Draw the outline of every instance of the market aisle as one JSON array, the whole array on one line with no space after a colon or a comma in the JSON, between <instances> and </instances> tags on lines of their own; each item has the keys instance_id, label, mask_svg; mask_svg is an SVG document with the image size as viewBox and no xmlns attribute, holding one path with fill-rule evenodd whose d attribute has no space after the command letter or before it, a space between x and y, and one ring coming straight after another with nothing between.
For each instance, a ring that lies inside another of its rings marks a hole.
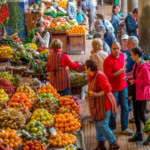
<instances>
[{"instance_id":1,"label":"market aisle","mask_svg":"<svg viewBox=\"0 0 150 150\"><path fill-rule=\"evenodd\" d=\"M86 119L85 119L83 123L83 127L85 139L85 143L86 147L87 150L91 150L96 147L97 143L96 140L96 134L94 124L90 122ZM120 150L150 150L150 146L137 146L136 143L129 143L128 140L129 136L121 135L117 135L119 136L116 136L121 147ZM70 56L72 60L83 61L87 60L89 58L91 50L92 50L91 44L92 40L87 40L86 43L86 54L84 55L68 55ZM98 11L99 13L103 13L106 19L110 20L111 19L111 15L112 7L111 5L104 5L106 6L102 6ZM120 129L120 120L119 115L120 117L120 111L119 111L117 119L117 128ZM135 131L135 124L129 124L129 128L133 131ZM133 115L131 111L130 114L130 118L133 118ZM150 108L150 103L149 101L148 108ZM148 118L150 118L150 114L148 114ZM145 137L146 139L146 136ZM108 147L108 144L107 145Z\"/></svg>"}]
</instances>

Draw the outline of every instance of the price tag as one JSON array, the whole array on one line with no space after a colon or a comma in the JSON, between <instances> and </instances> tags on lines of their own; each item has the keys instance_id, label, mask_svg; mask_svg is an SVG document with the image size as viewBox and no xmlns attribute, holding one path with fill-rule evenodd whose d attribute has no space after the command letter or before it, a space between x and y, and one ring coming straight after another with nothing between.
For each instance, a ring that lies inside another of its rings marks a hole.
<instances>
[{"instance_id":1,"label":"price tag","mask_svg":"<svg viewBox=\"0 0 150 150\"><path fill-rule=\"evenodd\" d=\"M57 133L54 127L53 127L49 129L50 133L54 135L55 136L56 136L56 132Z\"/></svg>"}]
</instances>

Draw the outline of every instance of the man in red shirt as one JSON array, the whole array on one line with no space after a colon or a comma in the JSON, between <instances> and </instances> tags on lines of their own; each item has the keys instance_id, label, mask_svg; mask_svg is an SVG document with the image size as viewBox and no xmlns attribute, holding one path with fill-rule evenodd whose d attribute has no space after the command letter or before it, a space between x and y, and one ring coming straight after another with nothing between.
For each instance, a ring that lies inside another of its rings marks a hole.
<instances>
[{"instance_id":1,"label":"man in red shirt","mask_svg":"<svg viewBox=\"0 0 150 150\"><path fill-rule=\"evenodd\" d=\"M111 46L111 50L112 52L104 61L104 72L107 76L112 87L112 92L116 100L117 105L119 104L121 107L121 127L122 133L129 135L133 134L133 132L132 131L128 129L128 113L129 115L128 101L127 96L128 98L127 89L127 85L126 81L123 80L126 74L125 64L125 59L124 54L120 52L121 48L119 43L117 42L113 42ZM111 115L109 124L111 129L114 133L120 133L118 129L116 129L116 115L112 114L114 115Z\"/></svg>"}]
</instances>

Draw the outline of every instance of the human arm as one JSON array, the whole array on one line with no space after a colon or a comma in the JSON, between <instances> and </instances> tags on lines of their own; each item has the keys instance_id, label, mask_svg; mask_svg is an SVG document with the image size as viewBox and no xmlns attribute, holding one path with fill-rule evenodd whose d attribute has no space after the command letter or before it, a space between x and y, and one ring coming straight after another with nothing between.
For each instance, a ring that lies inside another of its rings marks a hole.
<instances>
[{"instance_id":1,"label":"human arm","mask_svg":"<svg viewBox=\"0 0 150 150\"><path fill-rule=\"evenodd\" d=\"M37 36L35 34L32 40L32 43L36 43Z\"/></svg>"},{"instance_id":2,"label":"human arm","mask_svg":"<svg viewBox=\"0 0 150 150\"><path fill-rule=\"evenodd\" d=\"M61 61L61 65L65 67L66 66L67 66L71 69L75 69L79 67L79 63L73 63L70 59L66 54L63 54Z\"/></svg>"},{"instance_id":3,"label":"human arm","mask_svg":"<svg viewBox=\"0 0 150 150\"><path fill-rule=\"evenodd\" d=\"M37 33L39 41L41 42L42 47L49 47L50 36L49 32L46 32L45 37L44 35L43 39L39 33Z\"/></svg>"},{"instance_id":4,"label":"human arm","mask_svg":"<svg viewBox=\"0 0 150 150\"><path fill-rule=\"evenodd\" d=\"M101 91L96 93L95 92L94 93L93 91L91 96L100 97L110 92L111 92L112 88L107 78L104 74L101 74L97 76L97 80L96 85L98 91Z\"/></svg>"}]
</instances>

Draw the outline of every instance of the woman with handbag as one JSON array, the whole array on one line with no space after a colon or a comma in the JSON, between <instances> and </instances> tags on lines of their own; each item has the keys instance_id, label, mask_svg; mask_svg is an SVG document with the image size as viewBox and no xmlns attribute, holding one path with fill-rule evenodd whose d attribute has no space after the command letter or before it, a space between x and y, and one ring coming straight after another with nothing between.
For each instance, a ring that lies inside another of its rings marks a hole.
<instances>
[{"instance_id":1,"label":"woman with handbag","mask_svg":"<svg viewBox=\"0 0 150 150\"><path fill-rule=\"evenodd\" d=\"M133 85L133 91L134 91L132 96L133 100L133 109L135 121L136 127L136 132L130 139L129 137L129 142L142 141L143 141L143 136L142 132L141 121L145 124L147 118L145 114L146 110L146 104L148 99L150 99L150 86L149 88L150 80L150 76L149 69L147 66L150 64L146 64L141 58L142 54L142 50L138 47L134 47L136 48L131 49L130 55L131 53L131 59L136 62L133 67L133 75L125 78L127 80L129 80L130 84ZM150 138L149 139L150 141Z\"/></svg>"},{"instance_id":2,"label":"woman with handbag","mask_svg":"<svg viewBox=\"0 0 150 150\"><path fill-rule=\"evenodd\" d=\"M91 115L95 125L97 137L96 139L98 142L98 146L93 150L105 150L107 149L105 145L105 140L109 140L108 141L110 145L109 150L115 150L119 149L119 146L114 135L110 129L108 123L109 125L109 120L111 113L117 113L117 111L116 102L114 97L111 92L111 86L105 74L98 70L97 63L95 60L87 60L86 63L86 71L89 76L88 90L89 92L88 96L89 104Z\"/></svg>"}]
</instances>

